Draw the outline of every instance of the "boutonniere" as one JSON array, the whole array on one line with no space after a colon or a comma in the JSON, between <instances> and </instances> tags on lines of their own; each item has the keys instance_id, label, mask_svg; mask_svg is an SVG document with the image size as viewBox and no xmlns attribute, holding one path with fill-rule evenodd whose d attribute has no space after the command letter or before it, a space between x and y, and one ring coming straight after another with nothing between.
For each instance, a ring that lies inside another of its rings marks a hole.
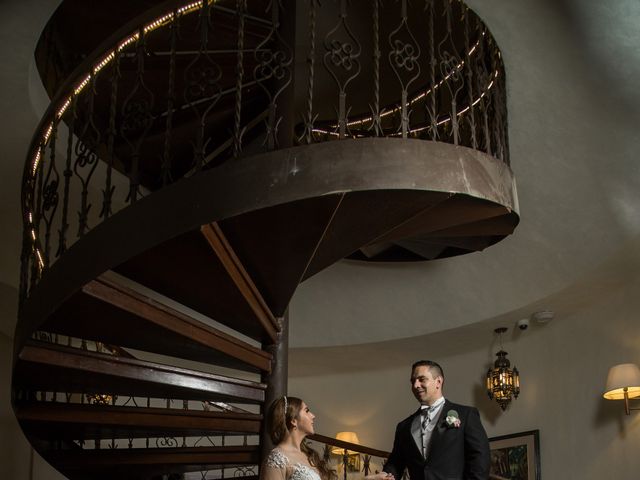
<instances>
[{"instance_id":1,"label":"boutonniere","mask_svg":"<svg viewBox=\"0 0 640 480\"><path fill-rule=\"evenodd\" d=\"M449 410L446 415L445 419L445 423L448 428L459 428L461 425L461 421L459 417L458 412L455 410Z\"/></svg>"}]
</instances>

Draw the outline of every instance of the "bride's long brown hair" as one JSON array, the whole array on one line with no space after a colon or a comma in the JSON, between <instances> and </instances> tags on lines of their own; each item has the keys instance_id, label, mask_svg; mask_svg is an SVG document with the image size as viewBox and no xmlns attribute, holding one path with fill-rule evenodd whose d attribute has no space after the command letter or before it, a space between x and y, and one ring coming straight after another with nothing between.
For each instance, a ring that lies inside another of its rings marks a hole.
<instances>
[{"instance_id":1,"label":"bride's long brown hair","mask_svg":"<svg viewBox=\"0 0 640 480\"><path fill-rule=\"evenodd\" d=\"M286 396L288 397L282 397L273 402L269 410L267 422L267 426L269 434L274 445L280 444L284 439L288 431L292 430L293 427L292 420L299 418L299 414L302 407L302 400L297 397ZM335 470L329 468L326 461L321 458L320 455L303 440L301 444L301 450L306 456L310 465L318 469L322 480L335 480L337 477Z\"/></svg>"}]
</instances>

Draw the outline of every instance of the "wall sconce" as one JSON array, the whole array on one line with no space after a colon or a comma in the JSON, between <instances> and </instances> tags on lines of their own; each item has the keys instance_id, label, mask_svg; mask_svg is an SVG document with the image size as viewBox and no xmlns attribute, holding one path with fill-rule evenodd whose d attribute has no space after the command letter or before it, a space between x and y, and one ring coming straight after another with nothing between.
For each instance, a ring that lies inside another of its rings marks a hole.
<instances>
[{"instance_id":1,"label":"wall sconce","mask_svg":"<svg viewBox=\"0 0 640 480\"><path fill-rule=\"evenodd\" d=\"M356 472L360 472L360 455L358 452L339 447L331 447L331 454L342 456L342 464L344 468L344 480L347 480L347 471ZM355 432L340 432L336 435L336 439L342 441L354 444L359 444L359 440Z\"/></svg>"},{"instance_id":2,"label":"wall sconce","mask_svg":"<svg viewBox=\"0 0 640 480\"><path fill-rule=\"evenodd\" d=\"M516 367L510 369L510 361L506 358L507 352L504 351L502 345L502 334L507 331L507 327L495 328L495 333L499 334L500 338L500 350L495 354L499 357L495 362L493 368L489 368L486 377L486 383L487 393L490 399L495 399L504 412L511 401L512 397L517 398L520 392L520 382L519 373Z\"/></svg>"},{"instance_id":3,"label":"wall sconce","mask_svg":"<svg viewBox=\"0 0 640 480\"><path fill-rule=\"evenodd\" d=\"M611 367L608 373L605 392L603 394L604 398L610 400L624 400L625 415L629 415L631 410L640 410L640 408L630 408L629 403L629 399L638 399L640 396L640 368L636 365L632 363L615 365Z\"/></svg>"}]
</instances>

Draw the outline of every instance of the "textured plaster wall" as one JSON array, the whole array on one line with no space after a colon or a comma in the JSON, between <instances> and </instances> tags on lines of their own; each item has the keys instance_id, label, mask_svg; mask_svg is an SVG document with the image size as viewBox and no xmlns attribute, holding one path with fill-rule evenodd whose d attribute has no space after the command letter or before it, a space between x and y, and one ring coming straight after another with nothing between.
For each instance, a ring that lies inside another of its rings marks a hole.
<instances>
[{"instance_id":1,"label":"textured plaster wall","mask_svg":"<svg viewBox=\"0 0 640 480\"><path fill-rule=\"evenodd\" d=\"M36 453L30 447L19 426L11 406L11 367L13 347L13 340L4 330L12 330L16 313L13 299L1 287L0 294L0 318L1 322L0 337L0 478L9 480L58 480L66 478L51 467Z\"/></svg>"},{"instance_id":2,"label":"textured plaster wall","mask_svg":"<svg viewBox=\"0 0 640 480\"><path fill-rule=\"evenodd\" d=\"M460 354L439 357L447 376L444 394L454 401L479 407L488 435L495 436L539 428L541 441L542 478L549 479L559 478L593 480L611 477L630 480L636 478L640 465L637 448L640 443L640 412L632 412L631 416L625 418L621 403L602 400L601 395L609 365L626 362L640 363L640 332L637 326L637 313L640 309L639 278L633 278L624 289L602 292L587 310L581 310L567 318L559 318L544 326L532 326L528 332L511 337L503 346L522 373L522 394L505 413L486 398L482 384L484 373L496 350L496 345ZM379 369L372 371L294 377L290 379L289 394L303 396L317 416L316 431L331 436L342 430L357 431L362 444L389 451L396 422L415 410L416 405L409 388L409 364L419 357L429 357L429 345L425 343L423 352L411 350L406 352L406 368Z\"/></svg>"}]
</instances>

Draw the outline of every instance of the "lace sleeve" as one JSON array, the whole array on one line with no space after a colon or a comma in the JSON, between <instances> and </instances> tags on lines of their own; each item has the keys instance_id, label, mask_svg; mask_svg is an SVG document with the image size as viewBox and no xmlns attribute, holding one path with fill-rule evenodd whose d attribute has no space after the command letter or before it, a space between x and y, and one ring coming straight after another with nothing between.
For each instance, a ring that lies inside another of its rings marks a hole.
<instances>
[{"instance_id":1,"label":"lace sleeve","mask_svg":"<svg viewBox=\"0 0 640 480\"><path fill-rule=\"evenodd\" d=\"M265 461L260 473L260 480L286 480L286 473L289 463L287 457L282 452L277 449L273 449L269 454Z\"/></svg>"}]
</instances>

